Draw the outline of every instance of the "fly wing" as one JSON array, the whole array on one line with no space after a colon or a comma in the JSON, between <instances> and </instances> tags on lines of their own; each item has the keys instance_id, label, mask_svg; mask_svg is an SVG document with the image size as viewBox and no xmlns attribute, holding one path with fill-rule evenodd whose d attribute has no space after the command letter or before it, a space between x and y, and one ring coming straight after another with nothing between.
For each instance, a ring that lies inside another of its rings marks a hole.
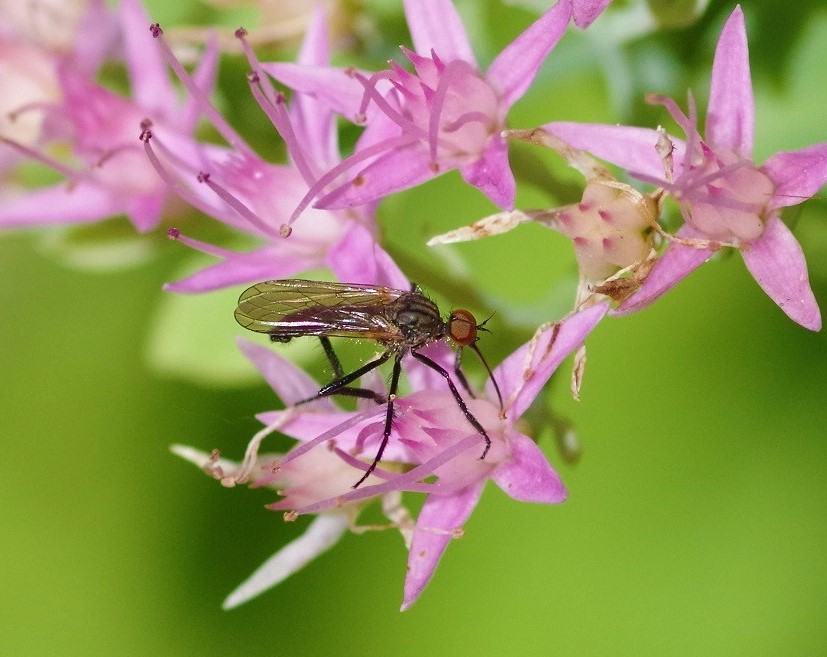
<instances>
[{"instance_id":1,"label":"fly wing","mask_svg":"<svg viewBox=\"0 0 827 657\"><path fill-rule=\"evenodd\" d=\"M298 337L307 335L364 338L380 340L393 340L401 338L399 328L386 319L383 311L387 305L402 296L405 292L388 287L312 281L297 279L264 281L252 286L241 294L234 317L241 326L250 330L284 338Z\"/></svg>"}]
</instances>

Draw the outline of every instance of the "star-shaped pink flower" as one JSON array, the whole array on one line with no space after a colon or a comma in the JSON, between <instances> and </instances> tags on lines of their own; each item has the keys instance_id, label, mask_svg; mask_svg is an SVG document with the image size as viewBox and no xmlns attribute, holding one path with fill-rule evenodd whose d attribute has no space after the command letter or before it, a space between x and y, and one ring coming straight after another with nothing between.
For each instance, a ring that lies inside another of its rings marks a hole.
<instances>
[{"instance_id":1,"label":"star-shaped pink flower","mask_svg":"<svg viewBox=\"0 0 827 657\"><path fill-rule=\"evenodd\" d=\"M708 259L720 244L737 245L747 267L757 282L790 318L810 330L821 330L821 315L809 283L805 259L801 247L779 216L782 207L798 204L813 195L827 180L827 142L771 156L761 167L752 162L754 108L744 16L740 7L736 7L723 28L714 57L705 139L698 133L693 101L688 115L683 114L672 99L654 96L653 102L663 103L688 136L686 142L670 136L671 153L663 153L662 133L648 129L599 124L551 123L543 128L570 144L627 169L631 175L666 189L679 203L686 223L668 246L638 291L625 300L616 312L621 314L645 308Z\"/></svg>"},{"instance_id":2,"label":"star-shaped pink flower","mask_svg":"<svg viewBox=\"0 0 827 657\"><path fill-rule=\"evenodd\" d=\"M509 166L506 142L501 135L509 108L528 90L542 63L564 33L572 14L572 0L560 0L499 54L485 73L480 71L461 20L450 0L405 0L405 11L415 50L402 49L414 68L412 72L393 62L387 70L372 74L327 67L309 67L286 63L268 63L262 67L276 79L299 92L315 96L349 119L368 124L352 155L317 181L293 214L293 220L315 199L317 208L346 208L377 200L393 192L409 188L452 169L459 169L464 179L484 192L498 207L513 208L516 184ZM606 2L575 2L582 25L588 24L605 6ZM343 184L339 178L346 174L349 179Z\"/></svg>"}]
</instances>

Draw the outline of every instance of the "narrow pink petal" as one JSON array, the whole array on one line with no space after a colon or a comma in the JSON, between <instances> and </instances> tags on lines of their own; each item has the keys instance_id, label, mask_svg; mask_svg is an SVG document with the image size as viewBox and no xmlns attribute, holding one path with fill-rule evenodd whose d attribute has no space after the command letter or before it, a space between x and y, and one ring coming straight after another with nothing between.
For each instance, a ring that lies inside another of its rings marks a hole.
<instances>
[{"instance_id":1,"label":"narrow pink petal","mask_svg":"<svg viewBox=\"0 0 827 657\"><path fill-rule=\"evenodd\" d=\"M508 147L504 139L499 135L493 135L481 156L477 161L461 167L460 171L465 181L481 190L494 204L503 209L510 210L514 207L516 191L516 183L508 162Z\"/></svg>"},{"instance_id":2,"label":"narrow pink petal","mask_svg":"<svg viewBox=\"0 0 827 657\"><path fill-rule=\"evenodd\" d=\"M478 502L484 487L484 480L453 495L447 496L428 495L419 514L410 549L405 582L402 610L408 609L418 598L428 583L434 572L443 553L452 539L450 532L461 527L470 515Z\"/></svg>"},{"instance_id":3,"label":"narrow pink petal","mask_svg":"<svg viewBox=\"0 0 827 657\"><path fill-rule=\"evenodd\" d=\"M659 136L657 131L652 129L612 125L569 122L554 122L542 126L543 129L578 149L587 151L599 158L628 170L662 180L664 176L664 165L656 150ZM675 170L679 171L685 146L683 141L670 137L675 145L674 160Z\"/></svg>"},{"instance_id":4,"label":"narrow pink petal","mask_svg":"<svg viewBox=\"0 0 827 657\"><path fill-rule=\"evenodd\" d=\"M283 62L262 63L262 68L277 81L298 92L308 94L351 121L356 121L365 88L344 69L326 66L314 66ZM372 103L368 108L368 122L376 110Z\"/></svg>"},{"instance_id":5,"label":"narrow pink petal","mask_svg":"<svg viewBox=\"0 0 827 657\"><path fill-rule=\"evenodd\" d=\"M328 251L328 264L340 281L351 283L380 285L405 290L409 289L410 283L386 251L382 249L371 232L363 224L353 222L341 240Z\"/></svg>"},{"instance_id":6,"label":"narrow pink petal","mask_svg":"<svg viewBox=\"0 0 827 657\"><path fill-rule=\"evenodd\" d=\"M290 277L310 268L324 266L323 255L292 254L278 242L247 253L241 253L216 264L204 268L184 279L166 284L164 290L179 293L201 293L231 286L264 280Z\"/></svg>"},{"instance_id":7,"label":"narrow pink petal","mask_svg":"<svg viewBox=\"0 0 827 657\"><path fill-rule=\"evenodd\" d=\"M746 265L756 281L789 317L804 327L813 331L820 331L822 324L820 311L809 283L806 262L801 247L791 232L776 214L768 220L763 236L740 250Z\"/></svg>"},{"instance_id":8,"label":"narrow pink petal","mask_svg":"<svg viewBox=\"0 0 827 657\"><path fill-rule=\"evenodd\" d=\"M321 170L330 169L339 162L338 141L335 118L330 107L325 103L307 94L298 93L293 96L290 105L290 114L297 137L302 142L301 146L309 154L311 162ZM327 13L323 5L318 5L315 9L297 59L298 64L322 67L329 66L329 38L327 22Z\"/></svg>"},{"instance_id":9,"label":"narrow pink petal","mask_svg":"<svg viewBox=\"0 0 827 657\"><path fill-rule=\"evenodd\" d=\"M495 369L493 374L497 381L504 399L506 415L514 423L526 410L546 383L551 375L564 359L582 344L586 337L608 312L608 303L602 303L576 313L555 324L551 324L541 327L530 341L515 351ZM486 384L486 396L490 399L497 399L490 381Z\"/></svg>"},{"instance_id":10,"label":"narrow pink petal","mask_svg":"<svg viewBox=\"0 0 827 657\"><path fill-rule=\"evenodd\" d=\"M795 205L813 196L827 181L827 143L821 143L796 151L779 152L769 158L761 168L776 185L775 192L769 204L770 210L788 206Z\"/></svg>"},{"instance_id":11,"label":"narrow pink petal","mask_svg":"<svg viewBox=\"0 0 827 657\"><path fill-rule=\"evenodd\" d=\"M507 109L522 96L530 86L544 61L565 31L571 16L570 0L559 0L555 5L530 26L501 52L489 67L486 77L491 84L499 93L502 105Z\"/></svg>"},{"instance_id":12,"label":"narrow pink petal","mask_svg":"<svg viewBox=\"0 0 827 657\"><path fill-rule=\"evenodd\" d=\"M215 86L218 64L219 50L216 38L210 38L207 43L204 51L192 75L193 81L198 88L207 96L211 95ZM181 109L177 115L181 117L177 123L181 130L190 135L198 121L200 111L199 101L188 94Z\"/></svg>"},{"instance_id":13,"label":"narrow pink petal","mask_svg":"<svg viewBox=\"0 0 827 657\"><path fill-rule=\"evenodd\" d=\"M222 608L231 609L257 596L278 584L291 575L306 566L309 562L335 545L348 528L349 520L347 513L331 513L320 515L314 519L303 534L285 546L261 565L255 572L229 595L222 604Z\"/></svg>"},{"instance_id":14,"label":"narrow pink petal","mask_svg":"<svg viewBox=\"0 0 827 657\"><path fill-rule=\"evenodd\" d=\"M133 225L137 228L139 232L146 232L157 227L161 220L165 206L167 195L162 191L157 193L131 197L126 199L126 213Z\"/></svg>"},{"instance_id":15,"label":"narrow pink petal","mask_svg":"<svg viewBox=\"0 0 827 657\"><path fill-rule=\"evenodd\" d=\"M581 29L586 29L612 1L610 0L572 0L572 17L575 24Z\"/></svg>"},{"instance_id":16,"label":"narrow pink petal","mask_svg":"<svg viewBox=\"0 0 827 657\"><path fill-rule=\"evenodd\" d=\"M111 56L111 52L116 48L121 37L117 18L104 0L92 0L89 5L78 26L77 33L81 37L75 40L72 63L75 68L90 76L94 76L105 59ZM142 29L146 30L148 24L145 23ZM85 35L94 35L85 39Z\"/></svg>"},{"instance_id":17,"label":"narrow pink petal","mask_svg":"<svg viewBox=\"0 0 827 657\"><path fill-rule=\"evenodd\" d=\"M449 0L404 0L405 13L415 51L422 56L430 57L432 49L443 62L448 63L455 60L463 60L477 67L477 63L469 42L466 31L453 3Z\"/></svg>"},{"instance_id":18,"label":"narrow pink petal","mask_svg":"<svg viewBox=\"0 0 827 657\"><path fill-rule=\"evenodd\" d=\"M123 204L112 194L95 185L82 182L70 186L65 183L33 191L17 197L4 199L0 207L0 228L19 228L36 225L85 223L99 221L117 215L123 211Z\"/></svg>"},{"instance_id":19,"label":"narrow pink petal","mask_svg":"<svg viewBox=\"0 0 827 657\"><path fill-rule=\"evenodd\" d=\"M520 501L552 504L563 502L567 497L567 491L559 476L549 463L545 455L535 442L526 436L516 431L510 431L507 438L510 444L511 459L500 464L491 472L491 479L506 493L513 498Z\"/></svg>"},{"instance_id":20,"label":"narrow pink petal","mask_svg":"<svg viewBox=\"0 0 827 657\"><path fill-rule=\"evenodd\" d=\"M349 181L318 200L314 207L326 209L342 209L362 205L380 199L389 194L413 187L447 171L447 168L435 173L431 167L427 146L420 142L416 142L410 145L397 148L379 157L358 174L359 185Z\"/></svg>"},{"instance_id":21,"label":"narrow pink petal","mask_svg":"<svg viewBox=\"0 0 827 657\"><path fill-rule=\"evenodd\" d=\"M256 368L285 405L289 406L312 397L319 390L319 384L302 370L286 359L277 354L273 349L260 345L244 338L239 337L236 341L240 350L245 356ZM315 410L334 410L335 408L330 399L318 400Z\"/></svg>"},{"instance_id":22,"label":"narrow pink petal","mask_svg":"<svg viewBox=\"0 0 827 657\"><path fill-rule=\"evenodd\" d=\"M151 21L138 0L122 0L120 10L120 20L125 52L125 60L131 83L131 93L136 102L151 115L155 113L166 118L172 118L176 98L161 51L151 34L148 28Z\"/></svg>"},{"instance_id":23,"label":"narrow pink petal","mask_svg":"<svg viewBox=\"0 0 827 657\"><path fill-rule=\"evenodd\" d=\"M740 6L736 6L726 23L719 39L713 64L709 102L706 123L706 138L714 147L729 149L747 158L752 156L754 125L754 104L749 62L748 45L743 13Z\"/></svg>"},{"instance_id":24,"label":"narrow pink petal","mask_svg":"<svg viewBox=\"0 0 827 657\"><path fill-rule=\"evenodd\" d=\"M672 288L681 280L711 257L715 251L706 249L699 249L673 242L668 245L639 289L620 304L618 308L612 311L611 315L623 315L643 309ZM676 234L680 237L689 238L698 237L697 233L685 224Z\"/></svg>"}]
</instances>

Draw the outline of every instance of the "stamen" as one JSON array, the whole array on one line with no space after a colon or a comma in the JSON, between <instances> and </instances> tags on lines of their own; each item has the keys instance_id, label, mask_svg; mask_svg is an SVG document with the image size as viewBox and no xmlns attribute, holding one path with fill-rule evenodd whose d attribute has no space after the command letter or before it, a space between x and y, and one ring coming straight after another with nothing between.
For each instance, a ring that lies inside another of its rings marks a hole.
<instances>
[{"instance_id":1,"label":"stamen","mask_svg":"<svg viewBox=\"0 0 827 657\"><path fill-rule=\"evenodd\" d=\"M366 95L369 95L371 99L384 114L402 128L403 132L408 132L415 135L419 138L427 138L425 131L394 109L378 91L372 82L373 76L369 79L359 72L354 72L353 77L364 87ZM363 106L366 107L366 101L363 100Z\"/></svg>"},{"instance_id":2,"label":"stamen","mask_svg":"<svg viewBox=\"0 0 827 657\"><path fill-rule=\"evenodd\" d=\"M54 159L42 153L11 139L0 135L0 143L5 144L21 153L29 158L39 162L61 174L72 182L77 182L85 177L83 172L68 167Z\"/></svg>"},{"instance_id":3,"label":"stamen","mask_svg":"<svg viewBox=\"0 0 827 657\"><path fill-rule=\"evenodd\" d=\"M179 229L174 227L167 230L167 237L172 240L181 242L194 250L213 256L220 258L225 259L235 256L237 252L189 237L181 233Z\"/></svg>"},{"instance_id":4,"label":"stamen","mask_svg":"<svg viewBox=\"0 0 827 657\"><path fill-rule=\"evenodd\" d=\"M236 149L249 156L256 156L253 151L242 138L229 124L215 108L207 97L172 52L163 35L163 31L157 22L150 26L151 35L158 41L164 59L185 87L199 108L227 142Z\"/></svg>"},{"instance_id":5,"label":"stamen","mask_svg":"<svg viewBox=\"0 0 827 657\"><path fill-rule=\"evenodd\" d=\"M428 139L431 158L434 162L437 158L438 137L440 130L440 120L449 88L451 84L464 74L468 74L468 70L472 67L466 62L459 60L450 63L447 67L443 67L444 71L440 77L435 94L434 95L429 118L429 130ZM436 56L432 51L432 55L436 62Z\"/></svg>"},{"instance_id":6,"label":"stamen","mask_svg":"<svg viewBox=\"0 0 827 657\"><path fill-rule=\"evenodd\" d=\"M419 140L412 136L403 134L402 136L381 141L356 152L332 168L323 175L313 184L294 210L287 223L289 225L295 222L308 206L312 200L320 196L326 186L333 182L339 176L361 162L387 151L403 147L414 143ZM331 194L338 191L341 187L334 190Z\"/></svg>"},{"instance_id":7,"label":"stamen","mask_svg":"<svg viewBox=\"0 0 827 657\"><path fill-rule=\"evenodd\" d=\"M277 93L272 103L261 88L261 79L259 75L254 73L248 77L252 94L254 98L265 113L284 141L295 164L308 186L312 186L318 177L317 173L310 167L300 142L292 126L289 114L285 109L284 95Z\"/></svg>"},{"instance_id":8,"label":"stamen","mask_svg":"<svg viewBox=\"0 0 827 657\"><path fill-rule=\"evenodd\" d=\"M422 487L420 480L432 475L440 467L470 448L478 445L479 438L477 434L470 435L446 449L424 463L407 472L382 483L356 489L342 495L317 502L294 510L298 514L316 513L323 509L380 495L390 492L402 490L411 490Z\"/></svg>"},{"instance_id":9,"label":"stamen","mask_svg":"<svg viewBox=\"0 0 827 657\"><path fill-rule=\"evenodd\" d=\"M471 111L463 114L453 122L443 127L443 132L449 133L457 131L458 129L467 124L473 122L477 122L485 125L490 123L491 117L483 112L477 111Z\"/></svg>"},{"instance_id":10,"label":"stamen","mask_svg":"<svg viewBox=\"0 0 827 657\"><path fill-rule=\"evenodd\" d=\"M276 233L273 227L269 225L238 198L222 186L212 180L209 173L203 172L198 175L198 181L206 185L241 216L260 231L268 235L275 235Z\"/></svg>"},{"instance_id":11,"label":"stamen","mask_svg":"<svg viewBox=\"0 0 827 657\"><path fill-rule=\"evenodd\" d=\"M269 101L275 105L277 94L269 78L262 69L261 64L245 37L249 34L243 27L239 27L234 34L241 44L242 49L245 56L252 69L257 75L257 82L262 85L262 90Z\"/></svg>"},{"instance_id":12,"label":"stamen","mask_svg":"<svg viewBox=\"0 0 827 657\"><path fill-rule=\"evenodd\" d=\"M364 79L371 88L378 93L376 86L377 81L383 79L390 79L392 83L392 70L385 70L374 73L368 78L353 68L349 68L347 72L353 78L362 82L360 78ZM368 87L363 81L365 88L358 112L358 116L366 116L367 108L373 96L368 92Z\"/></svg>"},{"instance_id":13,"label":"stamen","mask_svg":"<svg viewBox=\"0 0 827 657\"><path fill-rule=\"evenodd\" d=\"M145 128L140 135L140 139L143 143L145 152L150 162L163 181L177 194L185 201L202 212L207 215L216 215L216 209L208 205L199 197L190 191L189 187L173 176L163 164L152 146L152 142L157 140L151 130ZM166 151L159 142L158 145L159 149L166 155Z\"/></svg>"}]
</instances>

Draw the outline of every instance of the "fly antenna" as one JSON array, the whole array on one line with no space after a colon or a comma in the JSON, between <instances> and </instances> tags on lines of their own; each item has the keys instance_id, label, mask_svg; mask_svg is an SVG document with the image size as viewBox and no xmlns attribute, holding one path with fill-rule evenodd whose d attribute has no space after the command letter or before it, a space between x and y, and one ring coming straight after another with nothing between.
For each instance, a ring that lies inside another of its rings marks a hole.
<instances>
[{"instance_id":1,"label":"fly antenna","mask_svg":"<svg viewBox=\"0 0 827 657\"><path fill-rule=\"evenodd\" d=\"M475 343L473 343L467 346L475 352L483 364L495 389L498 399L501 412L504 408L503 400L500 389L491 369L483 355ZM481 324L478 328L482 328Z\"/></svg>"}]
</instances>

